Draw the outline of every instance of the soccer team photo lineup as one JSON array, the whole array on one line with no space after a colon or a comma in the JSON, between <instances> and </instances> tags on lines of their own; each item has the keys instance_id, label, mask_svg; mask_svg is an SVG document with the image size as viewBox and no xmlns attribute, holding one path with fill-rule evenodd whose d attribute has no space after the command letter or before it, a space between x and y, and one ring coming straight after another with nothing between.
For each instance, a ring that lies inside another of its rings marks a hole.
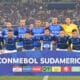
<instances>
[{"instance_id":1,"label":"soccer team photo lineup","mask_svg":"<svg viewBox=\"0 0 80 80\"><path fill-rule=\"evenodd\" d=\"M39 19L35 19L34 21L35 22L28 25L27 27L26 22L26 20L25 19L21 19L19 25L19 27L12 27L12 23L10 22L6 22L5 26L7 27L3 29L2 30L0 33L0 54L13 53L19 51L29 51L42 50L40 51L45 50L49 50L53 51L51 50L62 51L67 51L80 52L80 36L79 32L78 25L74 24L71 19L70 17L66 17L64 21L66 23L58 23L59 21L57 17L52 17L50 23L46 21L47 22L43 22Z\"/></svg>"},{"instance_id":2,"label":"soccer team photo lineup","mask_svg":"<svg viewBox=\"0 0 80 80\"><path fill-rule=\"evenodd\" d=\"M80 0L0 0L0 80L18 80L16 79L23 80L71 80L80 80Z\"/></svg>"}]
</instances>

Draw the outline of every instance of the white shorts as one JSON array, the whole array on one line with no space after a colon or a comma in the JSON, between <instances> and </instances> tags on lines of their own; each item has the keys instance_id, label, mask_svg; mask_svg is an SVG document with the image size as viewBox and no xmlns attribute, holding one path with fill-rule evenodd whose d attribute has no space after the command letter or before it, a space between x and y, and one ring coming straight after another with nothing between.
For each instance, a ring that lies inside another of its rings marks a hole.
<instances>
[{"instance_id":1,"label":"white shorts","mask_svg":"<svg viewBox=\"0 0 80 80\"><path fill-rule=\"evenodd\" d=\"M25 51L35 51L34 47L33 49L28 50L24 49L22 50Z\"/></svg>"},{"instance_id":2,"label":"white shorts","mask_svg":"<svg viewBox=\"0 0 80 80\"><path fill-rule=\"evenodd\" d=\"M61 49L57 48L56 51L69 51L66 49Z\"/></svg>"},{"instance_id":3,"label":"white shorts","mask_svg":"<svg viewBox=\"0 0 80 80\"><path fill-rule=\"evenodd\" d=\"M13 53L17 52L17 50L4 50L4 53Z\"/></svg>"},{"instance_id":4,"label":"white shorts","mask_svg":"<svg viewBox=\"0 0 80 80\"><path fill-rule=\"evenodd\" d=\"M72 52L80 52L80 50L72 50Z\"/></svg>"}]
</instances>

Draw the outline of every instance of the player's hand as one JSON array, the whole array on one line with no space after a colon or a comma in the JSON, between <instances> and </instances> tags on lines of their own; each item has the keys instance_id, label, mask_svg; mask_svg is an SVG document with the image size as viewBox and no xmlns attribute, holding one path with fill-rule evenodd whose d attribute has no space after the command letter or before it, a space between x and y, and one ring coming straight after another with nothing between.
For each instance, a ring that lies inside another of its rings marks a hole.
<instances>
[{"instance_id":1,"label":"player's hand","mask_svg":"<svg viewBox=\"0 0 80 80\"><path fill-rule=\"evenodd\" d=\"M5 52L5 50L2 50L1 53L4 54Z\"/></svg>"},{"instance_id":2,"label":"player's hand","mask_svg":"<svg viewBox=\"0 0 80 80\"><path fill-rule=\"evenodd\" d=\"M40 40L40 44L41 43L44 41Z\"/></svg>"},{"instance_id":3,"label":"player's hand","mask_svg":"<svg viewBox=\"0 0 80 80\"><path fill-rule=\"evenodd\" d=\"M52 44L56 44L56 41L52 41Z\"/></svg>"}]
</instances>

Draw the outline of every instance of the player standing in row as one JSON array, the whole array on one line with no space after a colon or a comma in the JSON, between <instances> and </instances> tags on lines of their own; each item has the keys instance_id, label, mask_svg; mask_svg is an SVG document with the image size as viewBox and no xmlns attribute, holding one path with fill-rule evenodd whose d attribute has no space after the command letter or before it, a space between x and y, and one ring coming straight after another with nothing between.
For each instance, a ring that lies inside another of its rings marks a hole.
<instances>
[{"instance_id":1,"label":"player standing in row","mask_svg":"<svg viewBox=\"0 0 80 80\"><path fill-rule=\"evenodd\" d=\"M34 26L31 31L32 35L37 36L38 36L38 37L44 33L44 29L41 25L41 21L37 19L36 21L35 19L35 22Z\"/></svg>"},{"instance_id":2,"label":"player standing in row","mask_svg":"<svg viewBox=\"0 0 80 80\"><path fill-rule=\"evenodd\" d=\"M12 30L14 34L14 29L12 28L12 24L10 22L6 22L6 29L5 27L2 31L2 35L3 37L8 35L8 30Z\"/></svg>"},{"instance_id":3,"label":"player standing in row","mask_svg":"<svg viewBox=\"0 0 80 80\"><path fill-rule=\"evenodd\" d=\"M44 27L41 26L41 22L38 18L37 20L36 18L34 26L31 31L32 35L35 37L36 37L37 40L40 40L40 37L43 35L44 31ZM40 49L40 44L39 43L35 41L36 50L39 49Z\"/></svg>"},{"instance_id":4,"label":"player standing in row","mask_svg":"<svg viewBox=\"0 0 80 80\"><path fill-rule=\"evenodd\" d=\"M24 19L22 20L20 20L20 25L16 30L15 32L17 37L20 38L24 38L26 31L28 31L28 27L26 25L26 20ZM19 43L18 41L18 46L17 46L20 50L22 48L23 44L23 42L21 40Z\"/></svg>"},{"instance_id":5,"label":"player standing in row","mask_svg":"<svg viewBox=\"0 0 80 80\"><path fill-rule=\"evenodd\" d=\"M72 36L72 30L75 29L79 32L78 27L77 25L73 23L69 17L68 16L65 20L65 24L63 24L61 25L64 30L66 35L71 36Z\"/></svg>"},{"instance_id":6,"label":"player standing in row","mask_svg":"<svg viewBox=\"0 0 80 80\"><path fill-rule=\"evenodd\" d=\"M56 17L52 18L52 22L50 26L49 24L49 29L51 34L57 36L58 36L60 31L62 28L60 25L59 23L58 25L58 19L59 18Z\"/></svg>"}]
</instances>

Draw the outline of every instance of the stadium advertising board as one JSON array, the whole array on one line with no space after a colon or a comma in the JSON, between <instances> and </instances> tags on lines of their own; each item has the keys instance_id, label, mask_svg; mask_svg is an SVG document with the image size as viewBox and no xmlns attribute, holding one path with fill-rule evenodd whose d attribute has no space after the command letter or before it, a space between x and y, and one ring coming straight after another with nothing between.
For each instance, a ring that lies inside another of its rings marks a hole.
<instances>
[{"instance_id":1,"label":"stadium advertising board","mask_svg":"<svg viewBox=\"0 0 80 80\"><path fill-rule=\"evenodd\" d=\"M79 54L80 52L71 52L67 51L69 52L65 51L54 51L45 50L41 51L26 51L14 53L4 54L0 55L0 75L11 76L17 76L15 75L21 76L19 75L26 76L24 75L29 76L29 75L32 76L42 76L46 75L53 76L51 75L56 76L80 76L80 54Z\"/></svg>"}]
</instances>

